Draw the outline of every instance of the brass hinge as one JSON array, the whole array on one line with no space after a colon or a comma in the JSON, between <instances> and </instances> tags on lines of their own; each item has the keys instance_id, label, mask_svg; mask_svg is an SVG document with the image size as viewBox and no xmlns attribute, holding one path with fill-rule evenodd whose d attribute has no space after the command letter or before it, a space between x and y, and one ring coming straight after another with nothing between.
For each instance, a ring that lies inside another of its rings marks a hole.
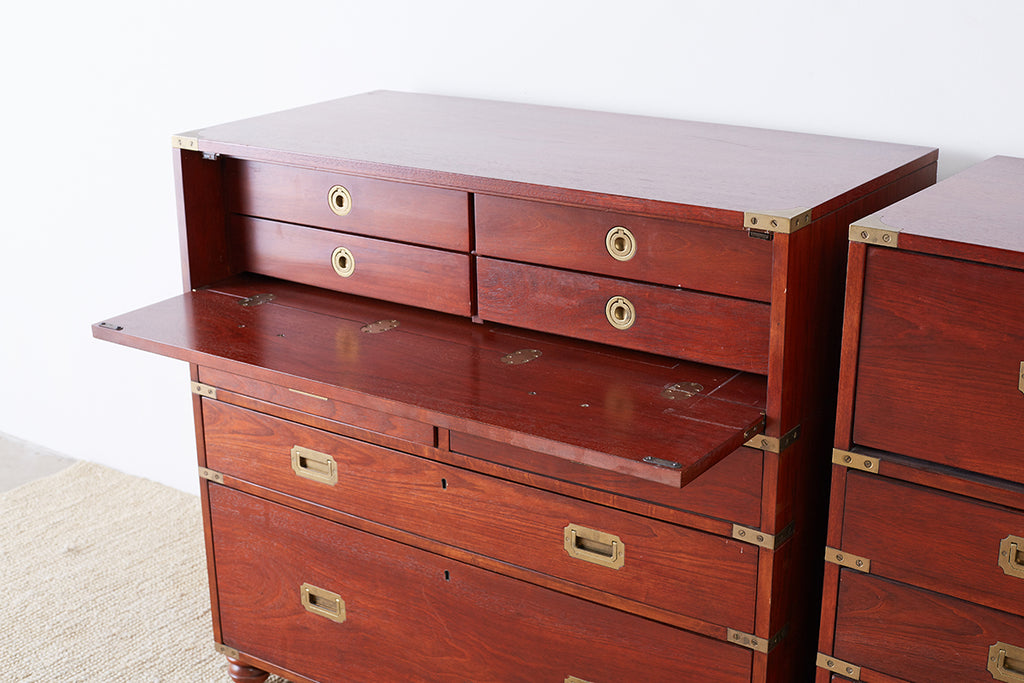
<instances>
[{"instance_id":1,"label":"brass hinge","mask_svg":"<svg viewBox=\"0 0 1024 683\"><path fill-rule=\"evenodd\" d=\"M223 484L223 474L213 470L203 467L199 467L199 476L202 478L216 483Z\"/></svg>"},{"instance_id":2,"label":"brass hinge","mask_svg":"<svg viewBox=\"0 0 1024 683\"><path fill-rule=\"evenodd\" d=\"M758 435L746 442L745 446L775 453L780 453L785 450L790 446L799 438L801 431L801 426L797 425L781 437L775 437L763 435Z\"/></svg>"},{"instance_id":3,"label":"brass hinge","mask_svg":"<svg viewBox=\"0 0 1024 683\"><path fill-rule=\"evenodd\" d=\"M851 679L856 681L860 681L860 667L822 653L818 653L816 662L818 667Z\"/></svg>"},{"instance_id":4,"label":"brass hinge","mask_svg":"<svg viewBox=\"0 0 1024 683\"><path fill-rule=\"evenodd\" d=\"M855 555L836 548L826 547L825 556L826 561L837 565L865 573L870 573L870 569L871 559Z\"/></svg>"},{"instance_id":5,"label":"brass hinge","mask_svg":"<svg viewBox=\"0 0 1024 683\"><path fill-rule=\"evenodd\" d=\"M732 536L734 539L746 542L771 550L775 550L793 536L795 529L794 523L790 522L780 533L773 535L753 528L745 527L735 524L733 525Z\"/></svg>"},{"instance_id":6,"label":"brass hinge","mask_svg":"<svg viewBox=\"0 0 1024 683\"><path fill-rule=\"evenodd\" d=\"M191 391L193 393L206 398L217 399L217 389L212 386L193 381L191 384Z\"/></svg>"},{"instance_id":7,"label":"brass hinge","mask_svg":"<svg viewBox=\"0 0 1024 683\"><path fill-rule=\"evenodd\" d=\"M849 241L894 248L898 248L898 239L899 231L895 228L884 223L876 217L871 216L851 224L849 231Z\"/></svg>"},{"instance_id":8,"label":"brass hinge","mask_svg":"<svg viewBox=\"0 0 1024 683\"><path fill-rule=\"evenodd\" d=\"M272 293L260 293L249 297L241 299L238 302L240 306L247 307L259 306L272 301L277 297Z\"/></svg>"},{"instance_id":9,"label":"brass hinge","mask_svg":"<svg viewBox=\"0 0 1024 683\"><path fill-rule=\"evenodd\" d=\"M214 642L214 646L216 651L221 654L234 659L238 658L240 654L238 650L219 643Z\"/></svg>"},{"instance_id":10,"label":"brass hinge","mask_svg":"<svg viewBox=\"0 0 1024 683\"><path fill-rule=\"evenodd\" d=\"M773 212L744 212L744 227L748 229L763 230L768 232L790 234L809 225L811 221L811 208L795 208L791 209Z\"/></svg>"},{"instance_id":11,"label":"brass hinge","mask_svg":"<svg viewBox=\"0 0 1024 683\"><path fill-rule=\"evenodd\" d=\"M197 137L174 135L171 139L172 147L175 148L196 151L199 149L199 142Z\"/></svg>"},{"instance_id":12,"label":"brass hinge","mask_svg":"<svg viewBox=\"0 0 1024 683\"><path fill-rule=\"evenodd\" d=\"M766 654L771 652L785 636L788 632L788 625L785 625L780 631L770 638L761 638L755 635L729 628L727 628L727 637L728 641L758 652Z\"/></svg>"},{"instance_id":13,"label":"brass hinge","mask_svg":"<svg viewBox=\"0 0 1024 683\"><path fill-rule=\"evenodd\" d=\"M872 473L878 473L880 466L880 459L839 449L833 449L833 453L832 460L833 464L841 465L849 468Z\"/></svg>"}]
</instances>

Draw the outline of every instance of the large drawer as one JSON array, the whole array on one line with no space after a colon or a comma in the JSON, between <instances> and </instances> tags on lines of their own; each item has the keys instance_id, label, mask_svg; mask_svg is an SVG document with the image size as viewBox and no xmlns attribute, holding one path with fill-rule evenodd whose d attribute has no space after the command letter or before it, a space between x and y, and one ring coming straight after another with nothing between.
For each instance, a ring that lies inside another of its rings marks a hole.
<instances>
[{"instance_id":1,"label":"large drawer","mask_svg":"<svg viewBox=\"0 0 1024 683\"><path fill-rule=\"evenodd\" d=\"M207 466L215 471L453 546L698 620L752 632L757 572L757 551L747 544L547 492L332 434L219 402L203 400Z\"/></svg>"},{"instance_id":2,"label":"large drawer","mask_svg":"<svg viewBox=\"0 0 1024 683\"><path fill-rule=\"evenodd\" d=\"M353 176L297 167L226 158L225 169L229 210L239 214L296 223L465 252L469 251L469 201L466 192Z\"/></svg>"},{"instance_id":3,"label":"large drawer","mask_svg":"<svg viewBox=\"0 0 1024 683\"><path fill-rule=\"evenodd\" d=\"M752 652L554 592L360 532L211 483L209 498L221 633L224 644L316 680L401 681L563 681L576 679L590 681L707 681L710 670L720 682L751 680Z\"/></svg>"},{"instance_id":4,"label":"large drawer","mask_svg":"<svg viewBox=\"0 0 1024 683\"><path fill-rule=\"evenodd\" d=\"M995 680L1019 681L1024 671L1024 658L1020 653L1024 645L1024 619L943 595L880 578L843 569L840 584L833 655L839 659L862 667L860 681L892 681L876 674L881 674L916 683L934 683L938 681L963 683L978 682L992 683L994 677L989 668L999 665L999 649L1007 653L1002 660L1003 677Z\"/></svg>"},{"instance_id":5,"label":"large drawer","mask_svg":"<svg viewBox=\"0 0 1024 683\"><path fill-rule=\"evenodd\" d=\"M596 210L477 194L474 204L477 253L481 255L697 290L767 302L771 300L772 242L750 238L745 231L654 219Z\"/></svg>"},{"instance_id":6,"label":"large drawer","mask_svg":"<svg viewBox=\"0 0 1024 683\"><path fill-rule=\"evenodd\" d=\"M657 286L488 258L477 258L478 315L485 320L601 342L618 346L763 374L768 370L770 316L767 304L681 289Z\"/></svg>"},{"instance_id":7,"label":"large drawer","mask_svg":"<svg viewBox=\"0 0 1024 683\"><path fill-rule=\"evenodd\" d=\"M874 475L850 471L847 477L842 530L842 550L871 560L871 574L890 578L1019 615L1024 616L1024 512Z\"/></svg>"},{"instance_id":8,"label":"large drawer","mask_svg":"<svg viewBox=\"0 0 1024 683\"><path fill-rule=\"evenodd\" d=\"M856 443L1017 482L1024 483L1024 310L1024 271L895 250L874 248L867 251L852 440Z\"/></svg>"}]
</instances>

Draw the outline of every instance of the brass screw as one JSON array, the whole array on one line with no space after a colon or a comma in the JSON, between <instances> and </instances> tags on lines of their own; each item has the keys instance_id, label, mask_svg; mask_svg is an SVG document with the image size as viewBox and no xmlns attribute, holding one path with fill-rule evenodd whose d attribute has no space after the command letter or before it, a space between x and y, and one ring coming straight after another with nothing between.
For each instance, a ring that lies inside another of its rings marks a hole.
<instances>
[{"instance_id":1,"label":"brass screw","mask_svg":"<svg viewBox=\"0 0 1024 683\"><path fill-rule=\"evenodd\" d=\"M861 238L866 240L868 238L869 234L866 230L860 233Z\"/></svg>"},{"instance_id":2,"label":"brass screw","mask_svg":"<svg viewBox=\"0 0 1024 683\"><path fill-rule=\"evenodd\" d=\"M844 456L843 460L845 463L849 463L852 461L852 457L849 455L845 455L847 456Z\"/></svg>"},{"instance_id":3,"label":"brass screw","mask_svg":"<svg viewBox=\"0 0 1024 683\"><path fill-rule=\"evenodd\" d=\"M747 533L743 530L739 530L738 533L738 534L740 537L744 537L746 534Z\"/></svg>"},{"instance_id":4,"label":"brass screw","mask_svg":"<svg viewBox=\"0 0 1024 683\"><path fill-rule=\"evenodd\" d=\"M778 221L773 219L771 222L771 226L774 227L778 227Z\"/></svg>"},{"instance_id":5,"label":"brass screw","mask_svg":"<svg viewBox=\"0 0 1024 683\"><path fill-rule=\"evenodd\" d=\"M882 237L882 241L887 243L891 241L891 235L887 234L883 234Z\"/></svg>"},{"instance_id":6,"label":"brass screw","mask_svg":"<svg viewBox=\"0 0 1024 683\"><path fill-rule=\"evenodd\" d=\"M750 221L751 225L756 225L758 221L757 217L751 217Z\"/></svg>"},{"instance_id":7,"label":"brass screw","mask_svg":"<svg viewBox=\"0 0 1024 683\"><path fill-rule=\"evenodd\" d=\"M856 562L856 566L858 567L862 567L864 563L863 562L862 560L857 560Z\"/></svg>"},{"instance_id":8,"label":"brass screw","mask_svg":"<svg viewBox=\"0 0 1024 683\"><path fill-rule=\"evenodd\" d=\"M871 469L872 467L873 466L871 461L867 460L864 463L864 467L867 469Z\"/></svg>"}]
</instances>

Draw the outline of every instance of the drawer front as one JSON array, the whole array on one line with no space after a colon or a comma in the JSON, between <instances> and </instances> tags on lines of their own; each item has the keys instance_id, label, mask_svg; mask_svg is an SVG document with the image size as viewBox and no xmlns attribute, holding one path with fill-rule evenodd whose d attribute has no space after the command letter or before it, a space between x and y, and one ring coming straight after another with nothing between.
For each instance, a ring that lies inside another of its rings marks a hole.
<instances>
[{"instance_id":1,"label":"drawer front","mask_svg":"<svg viewBox=\"0 0 1024 683\"><path fill-rule=\"evenodd\" d=\"M928 683L943 681L992 683L994 675L989 671L991 647L1001 642L1019 648L1024 647L1024 619L936 593L915 588L880 578L843 570L840 582L833 656L864 668L913 682ZM1012 656L1003 664L1010 676L996 680L1018 681L1024 668L1024 660ZM861 681L879 680L862 671Z\"/></svg>"},{"instance_id":2,"label":"drawer front","mask_svg":"<svg viewBox=\"0 0 1024 683\"><path fill-rule=\"evenodd\" d=\"M485 258L477 258L478 314L485 320L584 339L762 374L767 374L769 338L769 305L690 291L643 284Z\"/></svg>"},{"instance_id":3,"label":"drawer front","mask_svg":"<svg viewBox=\"0 0 1024 683\"><path fill-rule=\"evenodd\" d=\"M465 252L469 251L469 196L463 192L339 174L274 164L227 159L225 165L230 211L244 215L265 218ZM347 197L339 191L331 192L334 187L345 187Z\"/></svg>"},{"instance_id":4,"label":"drawer front","mask_svg":"<svg viewBox=\"0 0 1024 683\"><path fill-rule=\"evenodd\" d=\"M751 652L398 544L216 485L210 485L211 522L223 643L316 680L481 681L485 680L566 681L571 676L587 681L635 680L704 682L712 670L716 681L750 681ZM311 608L302 603L305 588Z\"/></svg>"},{"instance_id":5,"label":"drawer front","mask_svg":"<svg viewBox=\"0 0 1024 683\"><path fill-rule=\"evenodd\" d=\"M208 467L223 473L460 548L697 619L752 632L757 556L755 549L735 541L565 497L335 435L218 402L202 402ZM292 451L295 446L314 452L308 461L294 469ZM333 467L336 481L325 482L315 474ZM334 465L323 464L329 455Z\"/></svg>"},{"instance_id":6,"label":"drawer front","mask_svg":"<svg viewBox=\"0 0 1024 683\"><path fill-rule=\"evenodd\" d=\"M873 475L849 472L844 507L842 550L871 560L870 572L997 609L1024 616L1024 512L984 503L942 492Z\"/></svg>"},{"instance_id":7,"label":"drawer front","mask_svg":"<svg viewBox=\"0 0 1024 683\"><path fill-rule=\"evenodd\" d=\"M475 196L476 252L481 255L697 290L766 302L770 301L771 267L771 242L751 238L743 231L639 217L588 209L482 195Z\"/></svg>"},{"instance_id":8,"label":"drawer front","mask_svg":"<svg viewBox=\"0 0 1024 683\"><path fill-rule=\"evenodd\" d=\"M233 216L231 224L237 269L343 292L465 316L471 313L470 268L468 255L248 217Z\"/></svg>"},{"instance_id":9,"label":"drawer front","mask_svg":"<svg viewBox=\"0 0 1024 683\"><path fill-rule=\"evenodd\" d=\"M1024 367L1024 272L881 248L868 250L856 387L854 442L1024 484Z\"/></svg>"}]
</instances>

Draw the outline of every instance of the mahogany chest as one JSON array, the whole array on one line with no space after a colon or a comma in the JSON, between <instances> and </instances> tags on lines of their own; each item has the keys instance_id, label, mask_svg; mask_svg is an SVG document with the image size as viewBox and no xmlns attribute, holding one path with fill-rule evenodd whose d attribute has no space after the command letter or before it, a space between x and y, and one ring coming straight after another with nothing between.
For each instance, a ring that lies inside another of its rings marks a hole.
<instances>
[{"instance_id":1,"label":"mahogany chest","mask_svg":"<svg viewBox=\"0 0 1024 683\"><path fill-rule=\"evenodd\" d=\"M1024 681L1024 218L1024 160L997 156L850 226L849 268L819 655L819 681L829 681L834 673L861 681Z\"/></svg>"},{"instance_id":2,"label":"mahogany chest","mask_svg":"<svg viewBox=\"0 0 1024 683\"><path fill-rule=\"evenodd\" d=\"M812 677L829 466L819 456L832 442L848 223L934 183L936 151L924 148L700 123L380 91L197 131L174 138L185 294L96 325L95 336L188 361L192 375L215 637L237 680L255 680L271 671L295 681L381 680L666 681L793 681Z\"/></svg>"}]
</instances>

